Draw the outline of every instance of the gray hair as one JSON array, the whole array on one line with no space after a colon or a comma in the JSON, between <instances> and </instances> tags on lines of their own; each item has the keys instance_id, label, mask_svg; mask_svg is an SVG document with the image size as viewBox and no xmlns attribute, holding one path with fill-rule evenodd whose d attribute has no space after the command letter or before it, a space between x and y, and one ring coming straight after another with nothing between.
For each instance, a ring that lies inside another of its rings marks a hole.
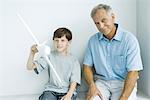
<instances>
[{"instance_id":1,"label":"gray hair","mask_svg":"<svg viewBox=\"0 0 150 100\"><path fill-rule=\"evenodd\" d=\"M108 5L104 4L100 4L96 6L92 9L91 14L92 19L93 18L97 11L97 10L104 9L108 14L112 13L112 8Z\"/></svg>"}]
</instances>

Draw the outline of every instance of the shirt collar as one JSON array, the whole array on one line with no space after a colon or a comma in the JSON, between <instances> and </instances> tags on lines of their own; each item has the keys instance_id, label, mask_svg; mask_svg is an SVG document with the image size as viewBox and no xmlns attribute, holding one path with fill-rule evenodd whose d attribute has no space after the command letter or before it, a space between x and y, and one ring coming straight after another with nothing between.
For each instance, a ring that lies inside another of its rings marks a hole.
<instances>
[{"instance_id":1,"label":"shirt collar","mask_svg":"<svg viewBox=\"0 0 150 100\"><path fill-rule=\"evenodd\" d=\"M121 27L117 24L114 25L117 27L117 28L115 36L114 35L113 39L120 41L122 40L123 34Z\"/></svg>"},{"instance_id":2,"label":"shirt collar","mask_svg":"<svg viewBox=\"0 0 150 100\"><path fill-rule=\"evenodd\" d=\"M123 33L121 28L116 22L115 25L117 28L115 36L111 39L113 40L114 38L114 40L121 41L122 39ZM106 39L100 31L98 35L99 40Z\"/></svg>"}]
</instances>

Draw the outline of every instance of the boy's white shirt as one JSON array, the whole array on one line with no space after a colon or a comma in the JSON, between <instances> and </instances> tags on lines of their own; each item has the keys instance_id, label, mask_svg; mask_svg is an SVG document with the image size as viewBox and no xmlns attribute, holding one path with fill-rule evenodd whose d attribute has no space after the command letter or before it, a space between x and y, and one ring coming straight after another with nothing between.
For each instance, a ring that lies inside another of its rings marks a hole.
<instances>
[{"instance_id":1,"label":"boy's white shirt","mask_svg":"<svg viewBox=\"0 0 150 100\"><path fill-rule=\"evenodd\" d=\"M69 56L66 56L69 58L65 58L62 56L58 55L58 56L54 54L54 53L53 51L53 56L50 52L49 58L58 74L61 77L59 78L63 78L62 81L62 83L60 83L57 79L56 75L54 73L51 69L50 67L50 71L51 75L50 77L53 82L52 83L53 85L57 85L55 86L61 90L61 87L63 92L63 88L67 87L66 88L65 93L70 83L66 82L67 81L68 81L71 76L72 73L70 72L73 71L73 74L77 74L77 75L74 75L73 78L73 80L74 78L76 82L80 84L80 79L78 79L78 75L79 73L80 75L80 65L77 59L76 59L71 55L69 53ZM43 59L39 59L42 60L37 62L41 62L40 65L42 62L43 67L45 67L44 70L46 67L44 66L48 66L47 62ZM37 67L37 69L38 71L43 70L39 65L38 63L35 63ZM50 83L47 83L46 86L47 86L46 89L47 89L52 86L50 86L49 87ZM69 67L68 63L69 63L71 67ZM62 67L57 67L57 66L61 66ZM66 77L65 79L64 81L64 77ZM72 71L73 66L74 68Z\"/></svg>"}]
</instances>

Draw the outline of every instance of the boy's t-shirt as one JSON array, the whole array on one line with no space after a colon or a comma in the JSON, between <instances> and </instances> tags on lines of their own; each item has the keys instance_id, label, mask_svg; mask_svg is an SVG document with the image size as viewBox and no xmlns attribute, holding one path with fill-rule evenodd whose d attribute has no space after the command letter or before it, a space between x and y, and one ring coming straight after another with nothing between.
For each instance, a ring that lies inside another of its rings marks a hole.
<instances>
[{"instance_id":1,"label":"boy's t-shirt","mask_svg":"<svg viewBox=\"0 0 150 100\"><path fill-rule=\"evenodd\" d=\"M51 68L46 61L45 58L42 57L34 61L34 62L37 67L37 72L39 73L43 71L45 69L50 69L48 70L49 72L49 80L47 84L45 86L45 91L52 91L62 93L67 93L70 83L75 82L77 82L79 85L80 83L81 74L80 65L77 59L70 54L66 55L68 56L61 55L55 51L52 51L50 55L48 56L53 66L61 80L62 83L60 83L60 82L57 78L55 74Z\"/></svg>"}]
</instances>

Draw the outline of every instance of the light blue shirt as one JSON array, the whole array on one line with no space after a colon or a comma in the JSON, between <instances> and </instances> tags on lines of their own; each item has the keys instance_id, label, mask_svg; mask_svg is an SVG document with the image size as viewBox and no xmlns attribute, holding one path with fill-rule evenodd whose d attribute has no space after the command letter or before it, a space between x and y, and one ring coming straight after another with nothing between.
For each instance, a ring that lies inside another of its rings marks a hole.
<instances>
[{"instance_id":1,"label":"light blue shirt","mask_svg":"<svg viewBox=\"0 0 150 100\"><path fill-rule=\"evenodd\" d=\"M128 32L120 27L118 24L114 24L117 26L117 30L115 36L110 40L109 40L103 36L103 34L99 32L93 35L90 39L86 50L84 59L83 64L87 65L91 67L94 67L97 75L100 76L101 79L106 80L124 80L126 76L128 71L134 71L134 70L138 71L143 69L140 52L140 49L139 44L136 38L132 33Z\"/></svg>"}]
</instances>

